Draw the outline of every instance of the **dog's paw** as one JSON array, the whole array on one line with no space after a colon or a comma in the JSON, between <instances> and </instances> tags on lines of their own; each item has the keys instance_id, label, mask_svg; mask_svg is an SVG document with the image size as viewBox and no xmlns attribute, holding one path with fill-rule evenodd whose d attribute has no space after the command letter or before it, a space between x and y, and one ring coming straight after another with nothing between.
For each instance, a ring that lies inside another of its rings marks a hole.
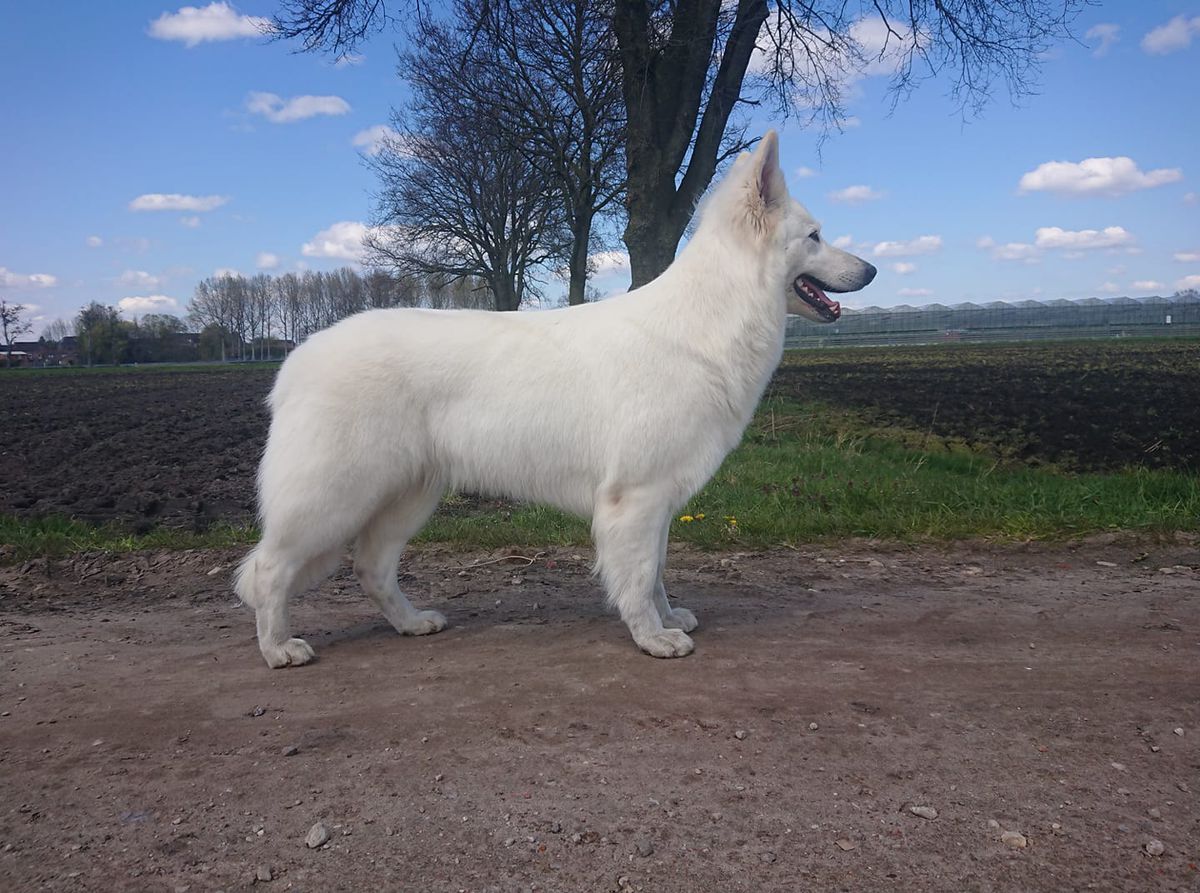
<instances>
[{"instance_id":1,"label":"dog's paw","mask_svg":"<svg viewBox=\"0 0 1200 893\"><path fill-rule=\"evenodd\" d=\"M443 615L436 611L429 610L417 612L405 625L400 631L406 635L427 635L441 631L446 627L447 621Z\"/></svg>"},{"instance_id":2,"label":"dog's paw","mask_svg":"<svg viewBox=\"0 0 1200 893\"><path fill-rule=\"evenodd\" d=\"M274 668L281 668L289 666L298 666L309 663L315 659L315 652L304 639L291 638L278 645L260 645L261 652L269 667Z\"/></svg>"},{"instance_id":3,"label":"dog's paw","mask_svg":"<svg viewBox=\"0 0 1200 893\"><path fill-rule=\"evenodd\" d=\"M680 629L665 629L660 632L649 634L636 640L639 647L648 654L661 658L683 657L691 653L694 648L693 640Z\"/></svg>"},{"instance_id":4,"label":"dog's paw","mask_svg":"<svg viewBox=\"0 0 1200 893\"><path fill-rule=\"evenodd\" d=\"M682 631L688 633L694 630L699 626L698 621L694 614L687 608L676 607L672 609L667 617L662 618L663 626L668 629L677 629Z\"/></svg>"}]
</instances>

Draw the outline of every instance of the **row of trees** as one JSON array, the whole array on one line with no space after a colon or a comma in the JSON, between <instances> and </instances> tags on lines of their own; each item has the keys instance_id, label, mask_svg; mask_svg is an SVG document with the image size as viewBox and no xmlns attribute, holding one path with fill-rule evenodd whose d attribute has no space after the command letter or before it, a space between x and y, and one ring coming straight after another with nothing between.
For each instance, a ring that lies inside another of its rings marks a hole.
<instances>
[{"instance_id":1,"label":"row of trees","mask_svg":"<svg viewBox=\"0 0 1200 893\"><path fill-rule=\"evenodd\" d=\"M188 308L191 323L201 334L201 353L217 353L211 358L266 359L346 317L367 309L395 307L466 308L486 308L490 301L486 285L475 279L413 274L394 274L379 270L360 273L348 267L332 271L297 274L211 277L198 284Z\"/></svg>"},{"instance_id":2,"label":"row of trees","mask_svg":"<svg viewBox=\"0 0 1200 893\"><path fill-rule=\"evenodd\" d=\"M477 278L488 286L496 310L511 310L536 291L538 270L565 268L571 304L584 300L588 253L622 222L635 287L649 281L670 265L698 200L724 161L749 144L738 108L765 104L781 117L796 114L823 134L845 122L845 92L862 71L885 64L897 99L926 77L940 76L965 112L979 110L1000 82L1016 97L1036 87L1038 66L1054 43L1071 37L1071 23L1088 0L850 0L455 0L447 5L408 0L283 0L272 31L278 38L300 40L304 49L349 54L369 35L392 22L407 31L398 73L410 84L412 100L393 114L395 135L372 160L381 182L369 250L372 263L403 272Z\"/></svg>"}]
</instances>

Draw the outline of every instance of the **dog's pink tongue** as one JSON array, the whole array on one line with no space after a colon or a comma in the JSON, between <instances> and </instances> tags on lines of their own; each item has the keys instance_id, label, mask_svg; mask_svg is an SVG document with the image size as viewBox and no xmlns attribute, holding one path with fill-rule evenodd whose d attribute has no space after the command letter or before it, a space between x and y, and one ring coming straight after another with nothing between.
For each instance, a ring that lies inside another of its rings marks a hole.
<instances>
[{"instance_id":1,"label":"dog's pink tongue","mask_svg":"<svg viewBox=\"0 0 1200 893\"><path fill-rule=\"evenodd\" d=\"M835 301L830 300L823 290L810 280L806 280L806 284L814 295L823 303L836 318L840 317L840 303Z\"/></svg>"}]
</instances>

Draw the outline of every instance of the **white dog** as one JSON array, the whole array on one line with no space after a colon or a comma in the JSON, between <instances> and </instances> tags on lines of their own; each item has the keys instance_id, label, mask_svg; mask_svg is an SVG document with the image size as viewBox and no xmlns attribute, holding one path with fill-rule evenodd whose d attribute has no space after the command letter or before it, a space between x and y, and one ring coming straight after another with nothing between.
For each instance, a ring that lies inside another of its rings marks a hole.
<instances>
[{"instance_id":1,"label":"white dog","mask_svg":"<svg viewBox=\"0 0 1200 893\"><path fill-rule=\"evenodd\" d=\"M704 203L696 232L669 270L643 288L597 303L547 312L519 313L401 309L364 312L313 336L285 361L269 398L273 420L258 479L262 540L240 566L235 589L256 612L259 647L269 667L306 664L315 656L310 645L289 635L288 604L290 597L329 575L353 540L355 574L370 598L400 633L417 635L441 631L447 622L438 612L416 610L397 585L398 558L449 488L549 504L592 520L598 571L609 597L641 650L658 657L680 657L693 651L694 614L667 601L663 574L670 520L738 443L781 356L788 310L818 321L836 321L841 308L823 293L859 290L873 279L875 267L824 242L814 218L789 196L779 164L776 134L769 131L753 154L744 153Z\"/></svg>"}]
</instances>

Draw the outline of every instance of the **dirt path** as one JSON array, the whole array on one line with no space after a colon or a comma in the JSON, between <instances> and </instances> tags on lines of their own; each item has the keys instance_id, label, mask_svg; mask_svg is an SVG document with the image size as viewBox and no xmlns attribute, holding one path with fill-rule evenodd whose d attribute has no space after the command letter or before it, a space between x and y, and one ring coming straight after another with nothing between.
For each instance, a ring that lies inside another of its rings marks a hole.
<instances>
[{"instance_id":1,"label":"dirt path","mask_svg":"<svg viewBox=\"0 0 1200 893\"><path fill-rule=\"evenodd\" d=\"M660 662L638 654L618 621L603 612L584 557L558 552L527 567L503 561L459 572L478 557L426 549L408 562L406 587L422 605L445 610L453 626L439 636L402 640L390 631L344 575L302 600L294 619L321 659L309 668L270 672L255 649L251 616L227 594L232 553L157 554L0 568L0 890L246 890L269 867L262 889L452 891L833 891L1197 890L1200 883L1200 553L1192 541L1165 546L1091 545L1074 549L820 549L729 557L678 551L669 571L673 594L701 617L695 656ZM321 820L333 835L325 848L306 849L305 834ZM1025 835L1024 850L1000 842L1002 829ZM911 814L911 805L936 808L934 820ZM1153 838L1165 846L1157 858L1142 849Z\"/></svg>"}]
</instances>

